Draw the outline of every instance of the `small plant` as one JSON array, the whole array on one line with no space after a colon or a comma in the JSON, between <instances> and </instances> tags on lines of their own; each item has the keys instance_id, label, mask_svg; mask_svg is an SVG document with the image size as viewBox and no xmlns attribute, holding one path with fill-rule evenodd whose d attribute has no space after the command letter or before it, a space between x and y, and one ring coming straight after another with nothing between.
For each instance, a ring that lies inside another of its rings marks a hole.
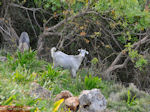
<instances>
[{"instance_id":1,"label":"small plant","mask_svg":"<svg viewBox=\"0 0 150 112\"><path fill-rule=\"evenodd\" d=\"M91 89L96 88L100 88L101 80L101 78L97 77L92 77L92 75L89 75L89 77L87 76L85 77L84 82L85 89Z\"/></svg>"},{"instance_id":2,"label":"small plant","mask_svg":"<svg viewBox=\"0 0 150 112\"><path fill-rule=\"evenodd\" d=\"M145 66L143 65L147 65L148 61L149 60L147 60L142 57L140 57L136 62L136 63L135 67L138 68L140 69L138 70L143 70L141 69Z\"/></svg>"},{"instance_id":3,"label":"small plant","mask_svg":"<svg viewBox=\"0 0 150 112\"><path fill-rule=\"evenodd\" d=\"M51 68L53 67L49 64L47 67L48 70L42 74L42 75L43 78L47 78L51 80L52 81L54 81L55 78L58 77L59 73L60 72L54 69Z\"/></svg>"},{"instance_id":4,"label":"small plant","mask_svg":"<svg viewBox=\"0 0 150 112\"><path fill-rule=\"evenodd\" d=\"M25 83L34 79L34 75L30 75L30 70L28 71L24 68L19 65L15 71L15 72L12 73L12 79L16 82L21 83Z\"/></svg>"},{"instance_id":5,"label":"small plant","mask_svg":"<svg viewBox=\"0 0 150 112\"><path fill-rule=\"evenodd\" d=\"M52 84L56 79L59 75L60 73L58 70L54 69L52 69L52 67L49 63L47 67L46 66L47 70L48 71L46 71L41 74L41 80L38 82L42 85L47 86L50 84L51 86Z\"/></svg>"},{"instance_id":6,"label":"small plant","mask_svg":"<svg viewBox=\"0 0 150 112\"><path fill-rule=\"evenodd\" d=\"M131 95L130 90L128 90L128 94L127 105L130 106L136 105L136 101L135 103L136 99L135 101L136 96L135 94L131 100Z\"/></svg>"},{"instance_id":7,"label":"small plant","mask_svg":"<svg viewBox=\"0 0 150 112\"><path fill-rule=\"evenodd\" d=\"M61 100L56 101L54 104L53 112L58 112L58 110L60 106L64 101L64 99L59 99Z\"/></svg>"},{"instance_id":8,"label":"small plant","mask_svg":"<svg viewBox=\"0 0 150 112\"><path fill-rule=\"evenodd\" d=\"M137 50L133 50L131 44L132 43L127 43L129 44L124 47L128 47L127 48L129 51L129 55L131 59L132 62L135 63L135 67L139 69L140 70L142 70L145 66L146 64L147 66L148 61L141 55L139 54Z\"/></svg>"},{"instance_id":9,"label":"small plant","mask_svg":"<svg viewBox=\"0 0 150 112\"><path fill-rule=\"evenodd\" d=\"M37 60L36 53L37 55L36 51L35 51L29 50L31 51L25 51L24 53L20 53L22 52L17 51L16 56L17 57L15 57L8 55L7 54L8 64L12 69L13 70L15 70L16 69L18 65L22 65L20 66L27 68L25 69L29 69L32 71L30 72L37 71L42 71L43 69L44 61Z\"/></svg>"},{"instance_id":10,"label":"small plant","mask_svg":"<svg viewBox=\"0 0 150 112\"><path fill-rule=\"evenodd\" d=\"M12 102L14 102L12 101L16 99L16 95L11 95L13 96L10 96L7 100L2 102L1 105L11 105Z\"/></svg>"},{"instance_id":11,"label":"small plant","mask_svg":"<svg viewBox=\"0 0 150 112\"><path fill-rule=\"evenodd\" d=\"M93 58L91 61L92 64L95 65L98 63L98 59L97 58Z\"/></svg>"}]
</instances>

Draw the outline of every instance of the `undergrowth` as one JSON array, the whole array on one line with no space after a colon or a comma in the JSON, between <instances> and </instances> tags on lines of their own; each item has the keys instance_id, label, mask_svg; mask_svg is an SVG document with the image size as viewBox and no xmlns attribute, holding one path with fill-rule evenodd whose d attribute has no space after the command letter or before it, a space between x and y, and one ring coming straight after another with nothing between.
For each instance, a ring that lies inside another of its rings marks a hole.
<instances>
[{"instance_id":1,"label":"undergrowth","mask_svg":"<svg viewBox=\"0 0 150 112\"><path fill-rule=\"evenodd\" d=\"M84 72L82 71L77 73L77 77L73 79L70 74L69 70L64 70L60 68L53 69L50 63L48 63L42 60L38 60L36 55L36 51L30 51L22 53L18 52L14 55L7 54L7 61L5 62L0 62L0 105L11 105L22 106L24 105L33 107L33 111L41 111L48 112L56 109L54 105L53 98L54 100L55 96L63 90L68 90L74 94L76 96L80 94L82 90L89 90L95 88L99 88L108 101L108 108L114 110L122 112L135 111L141 112L149 110L148 106L150 107L147 103L144 105L143 101L148 102L150 101L147 98L150 96L135 89L127 88L127 89L120 85L114 84L114 82L106 81L103 80L97 76L90 74L95 72ZM36 82L48 90L51 91L52 95L50 96L52 96L50 100L31 97L29 93L31 88L30 87L32 82ZM115 94L116 95L112 95L114 97L111 97L111 94Z\"/></svg>"}]
</instances>

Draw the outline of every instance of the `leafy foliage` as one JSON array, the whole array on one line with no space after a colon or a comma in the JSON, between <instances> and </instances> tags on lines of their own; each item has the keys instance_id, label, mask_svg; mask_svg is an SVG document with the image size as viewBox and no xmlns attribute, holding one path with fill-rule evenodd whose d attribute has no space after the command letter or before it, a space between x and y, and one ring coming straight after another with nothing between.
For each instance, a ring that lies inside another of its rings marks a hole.
<instances>
[{"instance_id":1,"label":"leafy foliage","mask_svg":"<svg viewBox=\"0 0 150 112\"><path fill-rule=\"evenodd\" d=\"M87 76L85 77L84 82L85 89L92 90L90 89L96 88L100 88L101 80L100 78L96 77L92 77L92 75L89 75L89 77Z\"/></svg>"},{"instance_id":2,"label":"leafy foliage","mask_svg":"<svg viewBox=\"0 0 150 112\"><path fill-rule=\"evenodd\" d=\"M150 23L149 23L148 19L150 16L150 15L146 10L142 10L142 6L140 5L138 0L123 0L125 1L117 0L110 0L112 1L106 0L99 0L96 4L95 8L97 9L95 10L101 11L103 13L110 11L112 14L113 19L117 19L116 20L120 18L123 18L125 23L123 24L126 24L125 27L129 27L129 24L133 24L134 22L135 26L134 29L139 29L148 27Z\"/></svg>"},{"instance_id":3,"label":"leafy foliage","mask_svg":"<svg viewBox=\"0 0 150 112\"><path fill-rule=\"evenodd\" d=\"M122 33L118 39L118 41L126 46L128 46L129 54L129 55L134 63L135 63L135 67L139 68L141 71L143 66L144 67L147 63L147 60L145 59L141 56L140 55L137 50L133 50L130 45L131 45L135 42L138 41L138 37L136 37L133 33L146 30L149 26L150 28L150 22L148 18L150 18L150 13L143 7L142 2L143 1L143 3L145 2L144 0L106 0L97 0L99 1L95 3L95 9L101 13L101 14L105 14L108 15L111 21L110 20L110 25L111 29L116 29L117 27L117 25Z\"/></svg>"},{"instance_id":4,"label":"leafy foliage","mask_svg":"<svg viewBox=\"0 0 150 112\"><path fill-rule=\"evenodd\" d=\"M17 82L21 82L21 83L25 82L29 80L28 78L29 74L28 75L27 70L21 70L24 69L20 67L22 66L18 66L18 67L14 73L12 75L12 79Z\"/></svg>"},{"instance_id":5,"label":"leafy foliage","mask_svg":"<svg viewBox=\"0 0 150 112\"><path fill-rule=\"evenodd\" d=\"M43 61L38 61L36 55L36 51L35 51L29 50L31 51L26 51L23 53L19 52L19 50L16 54L16 57L14 57L9 55L7 56L8 62L8 66L9 64L12 69L13 70L14 70L19 66L23 67L27 69L30 69L31 72L36 71L34 70L38 71L36 70L40 71L44 69L43 67L45 66L43 66L45 62Z\"/></svg>"},{"instance_id":6,"label":"leafy foliage","mask_svg":"<svg viewBox=\"0 0 150 112\"><path fill-rule=\"evenodd\" d=\"M64 10L64 11L68 9L70 7L74 12L78 11L82 8L87 4L87 1L81 0L68 0L70 1L66 0L34 0L34 3L37 4L38 8L39 7L43 6L45 9L51 9L53 12L62 13L62 10Z\"/></svg>"},{"instance_id":7,"label":"leafy foliage","mask_svg":"<svg viewBox=\"0 0 150 112\"><path fill-rule=\"evenodd\" d=\"M136 105L136 102L135 101L136 95L132 97L134 98L131 98L131 94L129 90L128 91L128 96L127 105L132 106L132 105Z\"/></svg>"},{"instance_id":8,"label":"leafy foliage","mask_svg":"<svg viewBox=\"0 0 150 112\"><path fill-rule=\"evenodd\" d=\"M12 101L17 98L15 97L17 96L13 95L11 96L5 101L0 104L3 105L11 105Z\"/></svg>"},{"instance_id":9,"label":"leafy foliage","mask_svg":"<svg viewBox=\"0 0 150 112\"><path fill-rule=\"evenodd\" d=\"M145 60L143 56L139 54L137 50L133 50L131 45L129 42L127 46L126 44L126 46L129 51L129 56L130 56L132 61L135 63L135 67L139 68L141 71L143 67L144 69L144 67L147 63L147 62L146 58Z\"/></svg>"},{"instance_id":10,"label":"leafy foliage","mask_svg":"<svg viewBox=\"0 0 150 112\"><path fill-rule=\"evenodd\" d=\"M55 102L54 105L53 112L57 112L60 106L64 101L64 99L60 99L60 100Z\"/></svg>"},{"instance_id":11,"label":"leafy foliage","mask_svg":"<svg viewBox=\"0 0 150 112\"><path fill-rule=\"evenodd\" d=\"M47 86L51 87L60 74L61 73L57 70L52 69L52 67L49 63L47 67L46 66L47 71L44 71L44 72L40 74L40 78L41 77L39 81L40 85L45 86Z\"/></svg>"}]
</instances>

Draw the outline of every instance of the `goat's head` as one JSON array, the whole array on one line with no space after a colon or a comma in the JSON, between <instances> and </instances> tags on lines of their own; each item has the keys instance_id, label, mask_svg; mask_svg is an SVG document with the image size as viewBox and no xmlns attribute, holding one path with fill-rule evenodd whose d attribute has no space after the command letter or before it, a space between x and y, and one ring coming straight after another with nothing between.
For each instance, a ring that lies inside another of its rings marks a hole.
<instances>
[{"instance_id":1,"label":"goat's head","mask_svg":"<svg viewBox=\"0 0 150 112\"><path fill-rule=\"evenodd\" d=\"M55 52L56 51L56 47L52 47L51 50L51 52Z\"/></svg>"},{"instance_id":2,"label":"goat's head","mask_svg":"<svg viewBox=\"0 0 150 112\"><path fill-rule=\"evenodd\" d=\"M84 54L89 54L89 52L84 49L78 49L78 51L79 51L81 56L84 57L86 55Z\"/></svg>"},{"instance_id":3,"label":"goat's head","mask_svg":"<svg viewBox=\"0 0 150 112\"><path fill-rule=\"evenodd\" d=\"M54 57L54 53L56 50L55 46L54 48L53 46L51 49L51 57L53 58Z\"/></svg>"}]
</instances>

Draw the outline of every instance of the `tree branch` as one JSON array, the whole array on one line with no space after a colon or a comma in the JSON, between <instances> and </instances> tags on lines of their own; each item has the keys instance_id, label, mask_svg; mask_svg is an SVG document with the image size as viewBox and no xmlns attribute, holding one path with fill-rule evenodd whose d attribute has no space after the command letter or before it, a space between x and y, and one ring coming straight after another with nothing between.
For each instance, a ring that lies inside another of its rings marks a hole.
<instances>
[{"instance_id":1,"label":"tree branch","mask_svg":"<svg viewBox=\"0 0 150 112\"><path fill-rule=\"evenodd\" d=\"M48 31L53 31L54 30L68 21L72 20L78 17L84 16L86 14L94 13L91 11L83 11L85 12L81 12L74 16L72 16L61 21L57 24L56 25L51 27L45 30Z\"/></svg>"},{"instance_id":2,"label":"tree branch","mask_svg":"<svg viewBox=\"0 0 150 112\"><path fill-rule=\"evenodd\" d=\"M127 57L123 63L124 64L118 64L117 66L117 64L120 60L124 54L123 52L120 52L113 62L112 63L103 73L107 75L108 75L113 71L117 69L119 69L124 68L127 64L130 58L129 56ZM135 50L139 48L140 46L141 45L145 43L150 41L150 40L149 38L148 40L149 36L145 36L145 37L132 45L132 49L133 47ZM125 51L128 49L124 49Z\"/></svg>"}]
</instances>

